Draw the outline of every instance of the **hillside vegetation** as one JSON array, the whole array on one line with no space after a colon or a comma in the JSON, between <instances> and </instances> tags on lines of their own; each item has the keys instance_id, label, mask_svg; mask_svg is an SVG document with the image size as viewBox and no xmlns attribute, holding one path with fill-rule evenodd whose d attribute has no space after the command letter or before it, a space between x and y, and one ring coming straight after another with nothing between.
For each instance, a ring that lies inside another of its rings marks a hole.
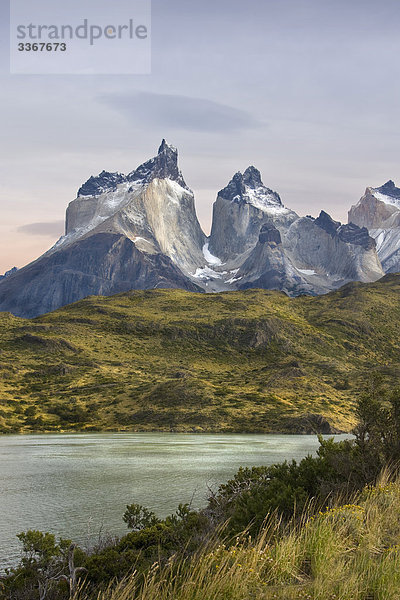
<instances>
[{"instance_id":1,"label":"hillside vegetation","mask_svg":"<svg viewBox=\"0 0 400 600\"><path fill-rule=\"evenodd\" d=\"M32 320L17 319L8 313L0 313L0 432L85 430L244 431L306 431L316 425L309 414L323 415L333 427L347 431L354 426L354 400L370 373L379 372L391 386L400 376L400 275L389 275L374 284L351 283L326 296L289 298L281 292L254 290L205 295L175 290L136 291L109 297L91 297Z\"/></svg>"}]
</instances>

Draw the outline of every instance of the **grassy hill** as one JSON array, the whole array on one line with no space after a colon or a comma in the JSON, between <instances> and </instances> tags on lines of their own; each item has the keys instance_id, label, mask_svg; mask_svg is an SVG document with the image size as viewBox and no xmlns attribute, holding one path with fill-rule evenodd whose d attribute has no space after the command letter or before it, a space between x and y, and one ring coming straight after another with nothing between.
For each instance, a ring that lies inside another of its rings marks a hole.
<instances>
[{"instance_id":1,"label":"grassy hill","mask_svg":"<svg viewBox=\"0 0 400 600\"><path fill-rule=\"evenodd\" d=\"M396 385L400 375L400 275L389 275L374 284L353 283L325 296L289 298L282 293L260 290L204 295L175 290L136 291L111 297L91 297L33 320L25 320L0 312L0 432L85 430L246 431L298 431L303 422L302 415L321 414L340 430L350 430L354 423L353 402L371 373L377 371L384 375L389 385Z\"/></svg>"}]
</instances>

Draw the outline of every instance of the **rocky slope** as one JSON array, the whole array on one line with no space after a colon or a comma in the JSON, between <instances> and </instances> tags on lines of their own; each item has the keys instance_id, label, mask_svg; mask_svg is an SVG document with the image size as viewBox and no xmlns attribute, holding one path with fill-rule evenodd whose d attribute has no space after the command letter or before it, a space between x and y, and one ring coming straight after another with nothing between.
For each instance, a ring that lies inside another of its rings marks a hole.
<instances>
[{"instance_id":1,"label":"rocky slope","mask_svg":"<svg viewBox=\"0 0 400 600\"><path fill-rule=\"evenodd\" d=\"M18 269L15 267L12 268L4 273L3 275L0 275L0 281L14 274Z\"/></svg>"},{"instance_id":2,"label":"rocky slope","mask_svg":"<svg viewBox=\"0 0 400 600\"><path fill-rule=\"evenodd\" d=\"M385 248L394 246L389 233L397 227L400 205L397 188L390 182L372 193L367 208L363 203L351 225L342 225L334 221L323 211L316 220L310 217L300 218L295 212L284 206L278 193L265 186L257 169L251 165L242 173L238 172L218 194L214 205L211 235L207 238L201 228L196 215L194 197L179 168L177 150L163 139L156 156L127 174L102 171L80 187L77 196L67 207L65 235L48 251L36 261L0 280L0 311L9 311L18 316L34 317L90 295L109 295L131 289L164 288L180 288L191 291L215 292L258 287L283 290L289 295L325 293L350 281L374 281L384 274L372 239L364 225L373 202L378 206L374 226L383 227L383 241L375 234L385 265L396 265L392 252L386 253ZM385 198L388 193L394 202L390 205L379 199L378 194Z\"/></svg>"},{"instance_id":3,"label":"rocky slope","mask_svg":"<svg viewBox=\"0 0 400 600\"><path fill-rule=\"evenodd\" d=\"M376 240L378 255L381 261L382 267L385 272L400 272L400 188L396 187L393 181L389 181L381 187L376 188L368 187L364 195L356 205L351 207L348 216L348 221L358 225L367 227L371 236Z\"/></svg>"}]
</instances>

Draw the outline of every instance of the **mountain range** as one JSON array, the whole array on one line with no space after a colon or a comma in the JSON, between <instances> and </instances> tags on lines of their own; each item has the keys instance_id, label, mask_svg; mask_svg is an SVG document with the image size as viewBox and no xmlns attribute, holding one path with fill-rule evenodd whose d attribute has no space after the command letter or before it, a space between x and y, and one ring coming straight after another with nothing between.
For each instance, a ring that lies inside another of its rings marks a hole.
<instances>
[{"instance_id":1,"label":"mountain range","mask_svg":"<svg viewBox=\"0 0 400 600\"><path fill-rule=\"evenodd\" d=\"M386 273L400 271L400 189L391 181L378 188L367 188L365 195L349 212L349 224L340 224L322 210L318 217L301 217L283 204L279 194L264 185L259 171L253 166L235 174L231 180L218 194L214 204L211 234L207 237L202 230L196 214L194 195L179 169L177 149L163 140L156 156L126 175L103 171L83 184L67 209L65 235L41 257L23 268L8 273L0 279L0 311L8 311L17 316L31 318L92 295L110 295L134 289L175 288L196 292L218 292L256 288L281 290L290 296L322 294L338 288L351 281L374 282Z\"/></svg>"}]
</instances>

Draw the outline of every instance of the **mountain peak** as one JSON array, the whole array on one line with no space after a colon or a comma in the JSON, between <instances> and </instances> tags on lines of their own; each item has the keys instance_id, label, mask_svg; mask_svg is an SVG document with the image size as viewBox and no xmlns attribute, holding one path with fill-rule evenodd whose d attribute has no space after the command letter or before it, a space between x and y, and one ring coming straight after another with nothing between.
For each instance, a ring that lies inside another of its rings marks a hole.
<instances>
[{"instance_id":1,"label":"mountain peak","mask_svg":"<svg viewBox=\"0 0 400 600\"><path fill-rule=\"evenodd\" d=\"M375 241L369 234L367 227L360 227L351 222L343 225L340 222L333 220L329 214L322 210L321 211L319 217L312 222L328 233L332 238L336 236L342 241L351 244L361 246L366 250L370 250L376 247Z\"/></svg>"},{"instance_id":2,"label":"mountain peak","mask_svg":"<svg viewBox=\"0 0 400 600\"><path fill-rule=\"evenodd\" d=\"M380 187L374 189L374 191L376 191L387 196L392 197L390 198L400 199L400 188L397 188L395 184L392 180L390 180Z\"/></svg>"},{"instance_id":3,"label":"mountain peak","mask_svg":"<svg viewBox=\"0 0 400 600\"><path fill-rule=\"evenodd\" d=\"M259 170L253 166L249 166L243 173L243 181L245 185L253 189L263 186L263 181L262 183L261 175Z\"/></svg>"},{"instance_id":4,"label":"mountain peak","mask_svg":"<svg viewBox=\"0 0 400 600\"><path fill-rule=\"evenodd\" d=\"M166 138L163 138L158 150L158 155L164 152L170 152L178 154L177 153L177 149L173 146L169 144L168 143L165 139Z\"/></svg>"},{"instance_id":5,"label":"mountain peak","mask_svg":"<svg viewBox=\"0 0 400 600\"><path fill-rule=\"evenodd\" d=\"M141 181L144 183L150 183L154 178L175 180L182 188L189 189L178 166L178 152L175 147L167 143L165 139L163 139L158 150L157 156L147 161L141 165L134 171L131 172L128 176L128 181Z\"/></svg>"},{"instance_id":6,"label":"mountain peak","mask_svg":"<svg viewBox=\"0 0 400 600\"><path fill-rule=\"evenodd\" d=\"M334 221L330 215L323 210L321 210L318 218L314 220L314 224L318 226L332 236L334 236L340 226L340 222Z\"/></svg>"},{"instance_id":7,"label":"mountain peak","mask_svg":"<svg viewBox=\"0 0 400 600\"><path fill-rule=\"evenodd\" d=\"M167 178L175 181L184 188L190 191L184 180L181 172L178 166L178 152L176 148L168 143L163 138L161 144L155 157L147 161L126 176L118 172L114 173L108 172L104 170L97 176L92 176L78 189L78 197L87 196L98 196L106 192L115 191L120 183L136 181L140 183L149 183L156 178L165 179Z\"/></svg>"},{"instance_id":8,"label":"mountain peak","mask_svg":"<svg viewBox=\"0 0 400 600\"><path fill-rule=\"evenodd\" d=\"M222 198L233 202L250 204L263 211L272 207L283 207L281 200L278 194L265 186L262 181L260 171L253 166L249 166L243 173L239 172L236 173L226 187L219 191L218 196Z\"/></svg>"}]
</instances>

